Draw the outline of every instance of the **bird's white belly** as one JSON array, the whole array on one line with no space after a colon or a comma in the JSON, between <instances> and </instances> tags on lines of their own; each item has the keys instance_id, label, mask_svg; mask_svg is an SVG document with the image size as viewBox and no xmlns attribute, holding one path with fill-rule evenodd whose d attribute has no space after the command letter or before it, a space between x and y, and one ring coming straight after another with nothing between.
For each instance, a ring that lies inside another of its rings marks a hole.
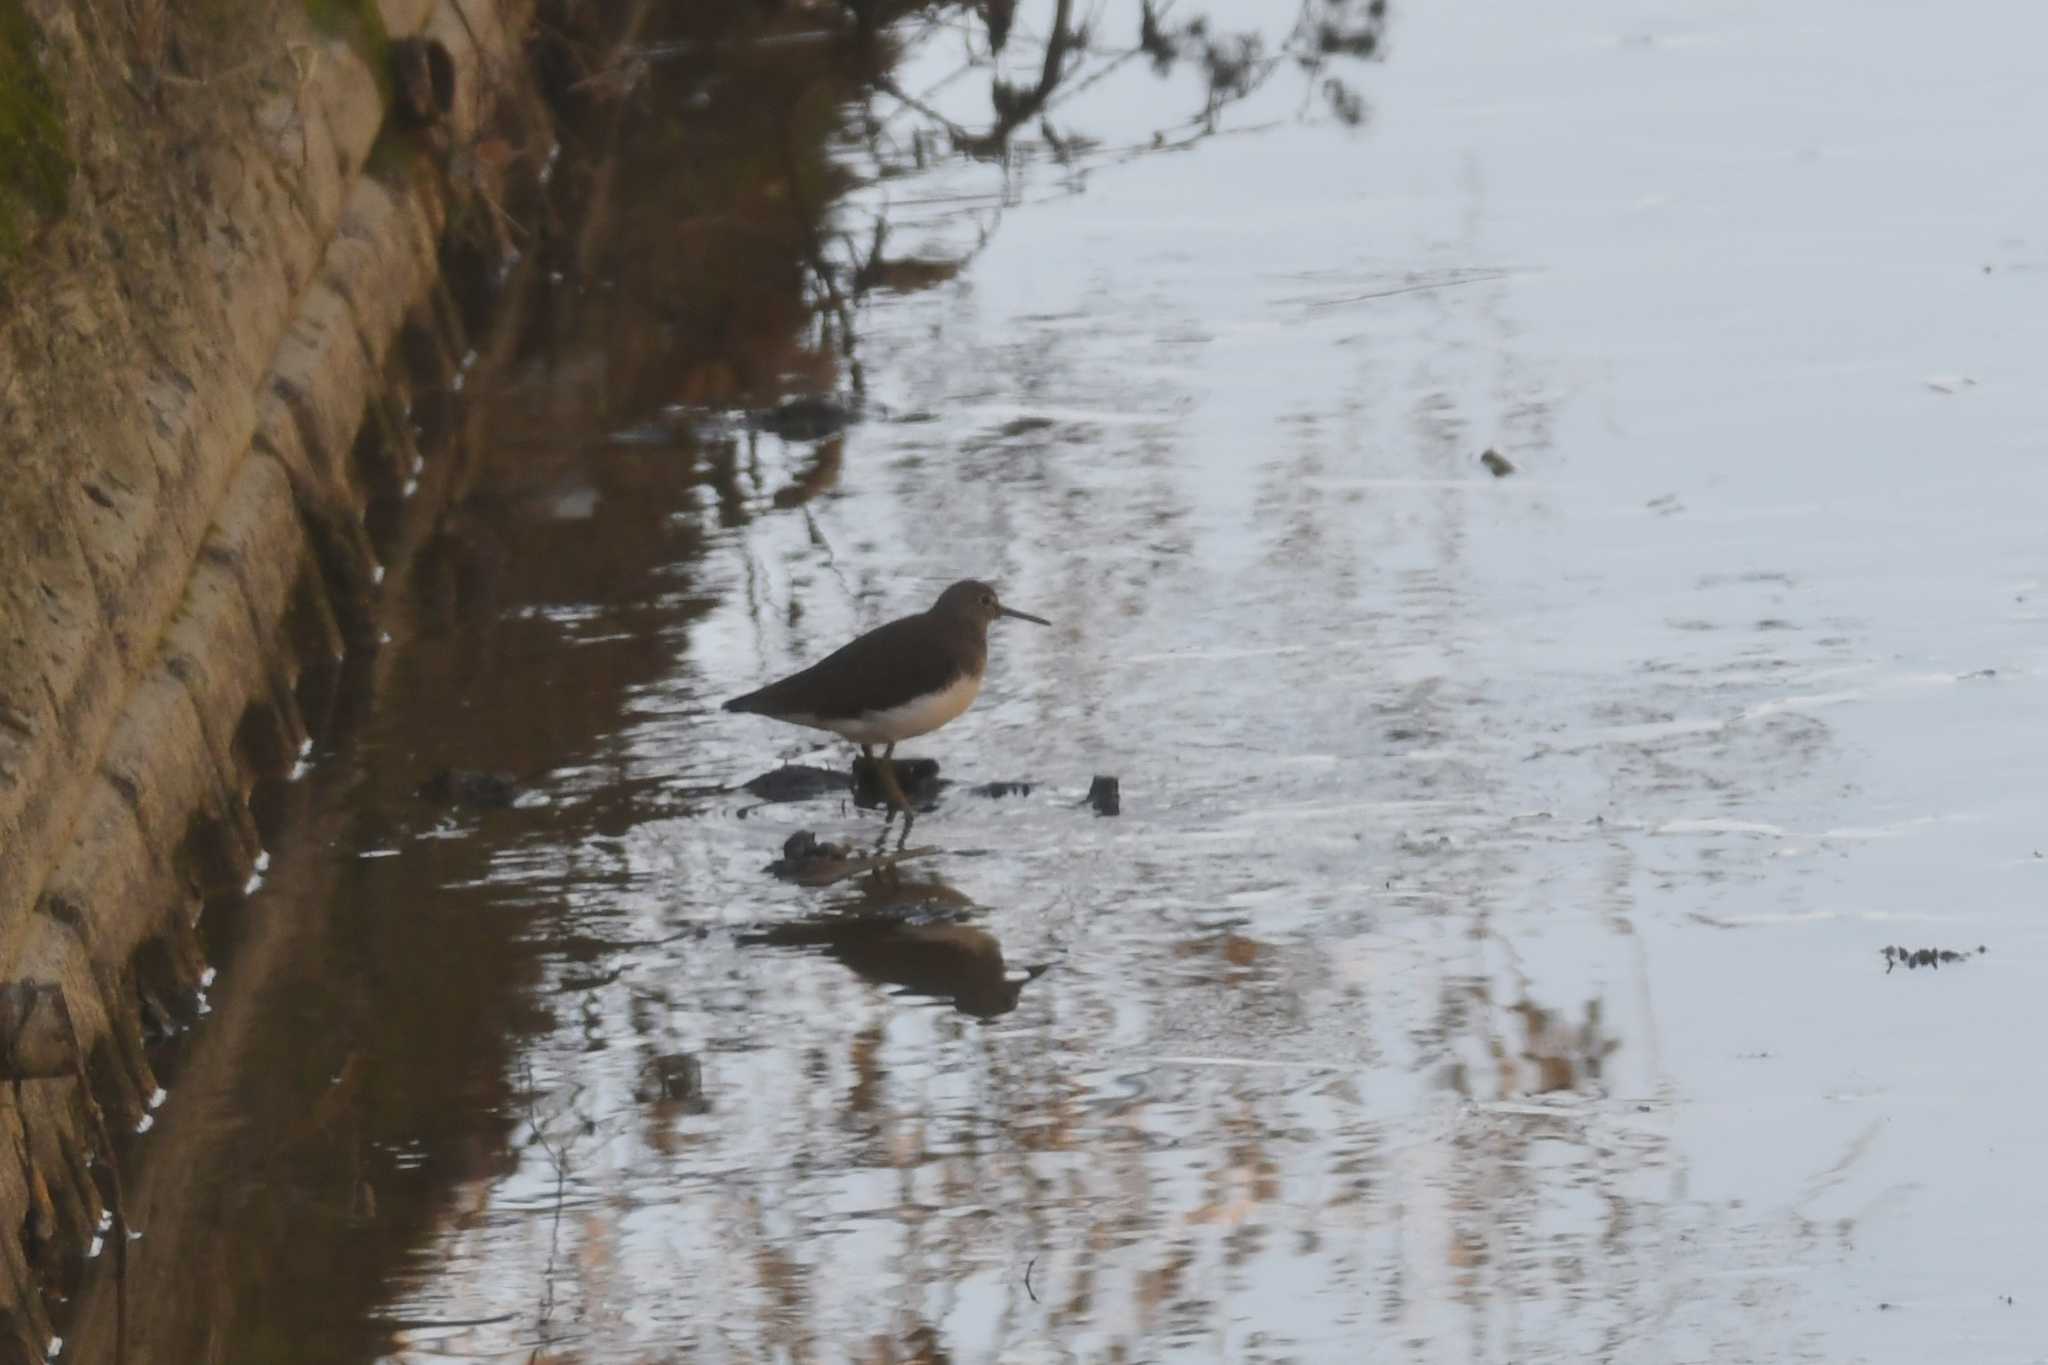
<instances>
[{"instance_id":1,"label":"bird's white belly","mask_svg":"<svg viewBox=\"0 0 2048 1365\"><path fill-rule=\"evenodd\" d=\"M976 700L983 680L977 675L965 675L947 687L894 707L856 717L822 722L821 726L859 744L890 744L929 733L961 715Z\"/></svg>"}]
</instances>

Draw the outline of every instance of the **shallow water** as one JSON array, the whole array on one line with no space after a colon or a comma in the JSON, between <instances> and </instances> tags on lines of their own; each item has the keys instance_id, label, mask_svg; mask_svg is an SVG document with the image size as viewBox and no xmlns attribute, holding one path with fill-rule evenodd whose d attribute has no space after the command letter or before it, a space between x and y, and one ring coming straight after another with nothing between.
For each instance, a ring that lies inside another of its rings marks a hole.
<instances>
[{"instance_id":1,"label":"shallow water","mask_svg":"<svg viewBox=\"0 0 2048 1365\"><path fill-rule=\"evenodd\" d=\"M957 780L1033 779L1028 799L946 799L909 892L974 909L959 979L987 981L987 953L1051 968L993 1020L891 990L889 971L737 938L836 903L758 870L792 828L860 838L875 827L831 803L747 811L731 798L565 846L547 839L498 854L485 880L557 907L552 929L624 946L549 967L561 1020L527 1047L538 1114L404 1301L407 1315L511 1321L407 1337L390 1358L753 1359L2031 1359L2048 1332L2032 1244L2047 1116L2029 1082L2043 961L2044 473L2039 360L2048 350L2041 170L2019 129L2048 125L2029 59L2043 22L1987 6L1967 47L1923 41L1910 15L1614 7L1401 11L1363 130L1300 122L1100 168L943 166L921 211L902 180L855 197L937 255L1010 203L984 249L954 281L866 304L859 349L871 404L817 497L776 510L811 449L761 440L741 486L752 520L708 535L695 581L708 595L601 770L549 780L545 800L574 803L609 783L717 784L815 750L798 735L709 708L973 572L1058 624L1002 629L982 702L921 745ZM1066 118L1118 146L1166 100L1142 78L1109 82ZM636 1099L649 1055L696 1055L702 1104ZM1939 971L1884 971L1890 944L1989 950ZM1123 815L1104 820L1075 805L1096 772L1122 778ZM1280 81L1234 121L1286 115L1299 96ZM1518 469L1494 480L1476 458L1492 446ZM947 60L914 53L905 88Z\"/></svg>"},{"instance_id":2,"label":"shallow water","mask_svg":"<svg viewBox=\"0 0 2048 1365\"><path fill-rule=\"evenodd\" d=\"M1928 22L1904 11L1588 4L1558 10L1417 6L1394 12L1385 62L1354 69L1365 126L1296 117L1305 89L1283 73L1190 149L1127 157L1188 91L1134 66L1055 112L1057 131L1103 139L1076 164L950 162L858 188L839 214L850 237L886 212L893 254L942 258L987 240L953 279L865 297L855 318L866 415L823 445L745 432L700 410L548 405L577 375L567 361L529 374L520 469L491 516L510 545L496 625L421 646L398 671L462 695L429 737L372 727L373 805L330 852L391 934L354 950L390 962L428 1044L463 1036L441 1014L515 1039L429 1073L472 1161L430 1170L442 1210L374 1321L388 1360L2031 1360L2048 1336L2035 1244L2048 1122L2032 1067L2045 965L2048 442L2041 397L2048 328L2037 13L1988 4ZM762 871L791 831L872 840L878 821L834 799L773 807L717 790L787 760L843 763L840 750L717 705L972 573L1056 625L999 627L986 692L964 719L913 745L958 784L912 836L941 849L886 883L803 889ZM434 816L403 803L420 772L445 763L539 773L512 810ZM898 83L921 91L956 62L943 27L911 48ZM847 908L910 919L867 940L811 924ZM1969 951L1941 969L1885 970L1892 944ZM1094 774L1121 778L1122 815L1100 819L1082 801ZM1032 781L1029 796L986 800L966 785ZM874 146L846 144L845 165L872 177ZM465 971L495 977L478 1021Z\"/></svg>"}]
</instances>

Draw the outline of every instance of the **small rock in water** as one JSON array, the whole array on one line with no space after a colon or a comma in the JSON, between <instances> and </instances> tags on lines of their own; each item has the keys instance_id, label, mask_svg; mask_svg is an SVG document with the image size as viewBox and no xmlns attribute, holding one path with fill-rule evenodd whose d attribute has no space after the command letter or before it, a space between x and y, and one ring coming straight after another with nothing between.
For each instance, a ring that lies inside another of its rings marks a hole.
<instances>
[{"instance_id":1,"label":"small rock in water","mask_svg":"<svg viewBox=\"0 0 2048 1365\"><path fill-rule=\"evenodd\" d=\"M1495 478L1502 478L1516 472L1516 466L1498 451L1489 447L1478 457L1481 463Z\"/></svg>"},{"instance_id":2,"label":"small rock in water","mask_svg":"<svg viewBox=\"0 0 2048 1365\"><path fill-rule=\"evenodd\" d=\"M1120 814L1120 801L1119 778L1112 776L1096 776L1092 781L1086 800L1100 816L1114 816Z\"/></svg>"},{"instance_id":3,"label":"small rock in water","mask_svg":"<svg viewBox=\"0 0 2048 1365\"><path fill-rule=\"evenodd\" d=\"M812 831L802 830L789 836L784 844L781 858L769 864L766 870L776 876L788 879L797 879L819 870L822 865L844 863L854 856L848 846L820 841Z\"/></svg>"},{"instance_id":4,"label":"small rock in water","mask_svg":"<svg viewBox=\"0 0 2048 1365\"><path fill-rule=\"evenodd\" d=\"M893 760L893 766L904 796L921 812L934 809L939 793L946 784L939 778L940 766L936 760L927 758L898 758ZM885 806L886 799L879 775L878 761L856 756L853 762L852 774L854 802L859 808L870 809Z\"/></svg>"},{"instance_id":5,"label":"small rock in water","mask_svg":"<svg viewBox=\"0 0 2048 1365\"><path fill-rule=\"evenodd\" d=\"M436 772L418 787L417 793L423 799L440 804L465 806L482 809L507 807L512 804L518 793L518 782L512 775L485 771L444 768Z\"/></svg>"},{"instance_id":6,"label":"small rock in water","mask_svg":"<svg viewBox=\"0 0 2048 1365\"><path fill-rule=\"evenodd\" d=\"M998 799L1013 796L1028 796L1033 788L1033 783L1018 781L996 781L977 785L968 789L968 794L993 799Z\"/></svg>"},{"instance_id":7,"label":"small rock in water","mask_svg":"<svg viewBox=\"0 0 2048 1365\"><path fill-rule=\"evenodd\" d=\"M837 770L807 765L786 765L758 776L744 784L744 790L765 802L781 803L812 799L827 795L844 794L847 789L847 777Z\"/></svg>"}]
</instances>

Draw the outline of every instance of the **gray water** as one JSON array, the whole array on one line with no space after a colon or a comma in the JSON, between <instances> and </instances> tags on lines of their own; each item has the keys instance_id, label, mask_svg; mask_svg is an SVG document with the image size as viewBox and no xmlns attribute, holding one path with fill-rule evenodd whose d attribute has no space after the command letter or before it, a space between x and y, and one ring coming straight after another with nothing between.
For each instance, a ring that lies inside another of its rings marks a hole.
<instances>
[{"instance_id":1,"label":"gray water","mask_svg":"<svg viewBox=\"0 0 2048 1365\"><path fill-rule=\"evenodd\" d=\"M2038 1082L2048 840L2048 604L2044 18L2034 9L1590 3L1566 7L1408 6L1356 83L1368 116L1347 128L1283 72L1186 150L1142 151L1194 87L1131 66L1054 115L1100 143L1064 166L1028 137L1011 167L948 158L858 188L838 216L856 240L884 212L894 254L972 260L929 288L867 295L855 319L866 412L832 448L748 435L726 481L677 494L667 527L689 551L671 598L590 593L546 608L572 645L635 650L626 719L592 759L541 778L454 895L540 914L542 1018L490 1093L510 1147L457 1184L452 1216L396 1287L394 1361L2042 1360L2048 1312L2038 1250L2048 1118ZM871 840L879 822L835 799L773 807L714 791L789 759L843 764L842 750L717 706L973 574L1056 625L998 629L986 692L966 717L913 746L956 780L893 886L796 888L762 872L789 832ZM865 960L747 939L862 898L923 908L919 929ZM569 465L536 473L535 524L596 535L637 494ZM943 25L913 46L898 84L925 91L958 62ZM701 1066L701 1098L659 1099L648 1068L681 1053ZM1885 970L1889 945L1966 952L1940 969ZM1078 805L1097 773L1121 778L1120 817ZM931 95L965 121L988 97L968 80ZM1030 795L988 801L964 786L1027 779ZM617 432L619 461L647 460L639 427ZM876 144L860 140L844 163L874 175ZM549 820L612 800L613 819ZM878 96L893 136L918 122Z\"/></svg>"}]
</instances>

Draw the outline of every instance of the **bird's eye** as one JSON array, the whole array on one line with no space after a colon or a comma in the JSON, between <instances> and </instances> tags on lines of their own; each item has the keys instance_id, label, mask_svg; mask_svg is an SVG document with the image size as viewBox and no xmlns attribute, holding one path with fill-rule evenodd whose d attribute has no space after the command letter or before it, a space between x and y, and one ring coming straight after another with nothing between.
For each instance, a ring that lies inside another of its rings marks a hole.
<instances>
[{"instance_id":1,"label":"bird's eye","mask_svg":"<svg viewBox=\"0 0 2048 1365\"><path fill-rule=\"evenodd\" d=\"M993 607L996 605L996 597L991 593L983 593L982 599L984 606Z\"/></svg>"}]
</instances>

